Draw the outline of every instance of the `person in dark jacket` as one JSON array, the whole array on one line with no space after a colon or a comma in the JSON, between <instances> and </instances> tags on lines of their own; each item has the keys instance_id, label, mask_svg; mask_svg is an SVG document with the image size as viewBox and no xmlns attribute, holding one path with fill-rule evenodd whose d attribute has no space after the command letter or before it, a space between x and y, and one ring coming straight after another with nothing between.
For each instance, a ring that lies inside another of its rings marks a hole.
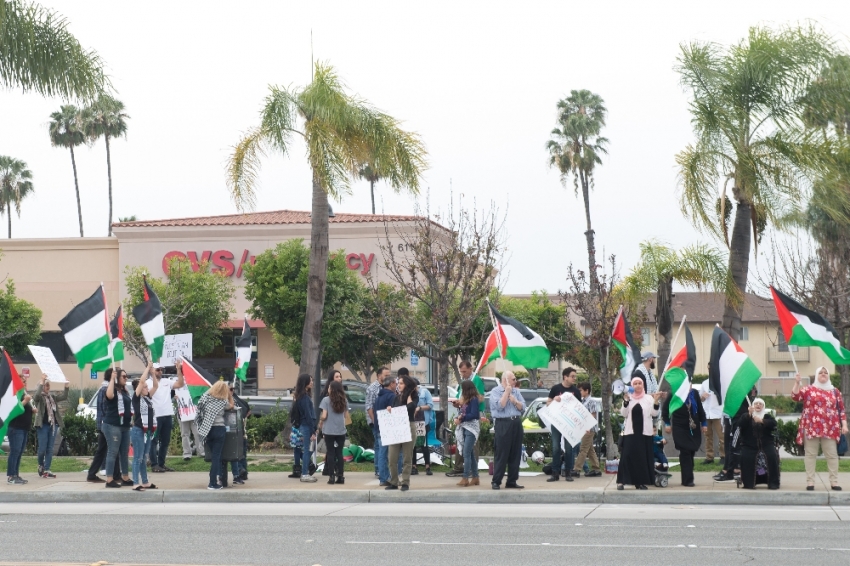
<instances>
[{"instance_id":1,"label":"person in dark jacket","mask_svg":"<svg viewBox=\"0 0 850 566\"><path fill-rule=\"evenodd\" d=\"M740 474L740 432L739 427L741 417L748 413L749 406L749 402L745 399L735 413L731 417L724 406L722 420L724 436L724 446L725 450L724 465L723 469L717 475L713 476L713 480L718 482L734 480L735 476ZM748 396L751 397L757 397L758 393L754 386Z\"/></svg>"},{"instance_id":2,"label":"person in dark jacket","mask_svg":"<svg viewBox=\"0 0 850 566\"><path fill-rule=\"evenodd\" d=\"M675 448L679 451L680 458L681 480L682 485L686 487L694 487L694 455L700 449L702 442L702 433L707 432L707 421L699 393L690 387L684 403L670 414L670 404L675 395L668 396L663 406L662 417L665 424L665 433L672 434Z\"/></svg>"},{"instance_id":3,"label":"person in dark jacket","mask_svg":"<svg viewBox=\"0 0 850 566\"><path fill-rule=\"evenodd\" d=\"M396 379L389 375L386 375L381 382L382 387L379 391L376 399L373 405L373 409L375 416L373 424L375 431L376 438L380 439L380 430L378 418L378 412L386 410L392 406L395 400L396 394ZM386 487L390 485L389 481L390 477L388 453L390 447L379 443L375 455L376 469L378 470L379 486Z\"/></svg>"},{"instance_id":4,"label":"person in dark jacket","mask_svg":"<svg viewBox=\"0 0 850 566\"><path fill-rule=\"evenodd\" d=\"M309 374L300 374L297 380L294 396L293 412L295 411L298 421L293 423L293 433L300 437L301 445L294 448L294 455L293 474L298 473L301 481L311 483L318 480L312 476L311 459L311 443L316 440L316 418L311 393L313 385L312 378ZM309 473L302 473L305 468Z\"/></svg>"},{"instance_id":5,"label":"person in dark jacket","mask_svg":"<svg viewBox=\"0 0 850 566\"><path fill-rule=\"evenodd\" d=\"M241 399L235 392L235 380L229 383L229 390L234 401L234 405L239 408L243 426L243 435L242 452L239 459L231 462L231 468L233 476L233 484L242 485L247 479L247 420L251 412L248 403ZM223 469L227 470L224 464Z\"/></svg>"},{"instance_id":6,"label":"person in dark jacket","mask_svg":"<svg viewBox=\"0 0 850 566\"><path fill-rule=\"evenodd\" d=\"M401 480L401 490L406 492L409 488L413 454L416 435L416 426L414 420L415 413L418 402L418 394L416 384L410 376L403 376L399 379L398 388L398 393L392 407L387 409L391 414L393 409L406 410L411 434L411 440L400 444L393 444L389 446L388 455L388 463L397 462L400 452L403 454L403 470ZM399 474L396 466L391 466L389 485L384 489L391 490L399 488Z\"/></svg>"},{"instance_id":7,"label":"person in dark jacket","mask_svg":"<svg viewBox=\"0 0 850 566\"><path fill-rule=\"evenodd\" d=\"M7 462L7 483L15 485L23 485L29 482L21 478L19 474L19 469L21 458L26 447L28 432L30 428L32 428L33 416L37 411L31 402L31 396L27 393L22 400L24 412L13 419L9 423L7 433L9 440L10 450Z\"/></svg>"},{"instance_id":8,"label":"person in dark jacket","mask_svg":"<svg viewBox=\"0 0 850 566\"><path fill-rule=\"evenodd\" d=\"M50 392L51 383L45 374L33 397L38 416L33 423L37 432L38 474L44 478L53 478L57 477L50 471L53 455L53 450L55 437L63 426L62 417L57 404L67 399L70 383L65 382L65 387L55 395Z\"/></svg>"},{"instance_id":9,"label":"person in dark jacket","mask_svg":"<svg viewBox=\"0 0 850 566\"><path fill-rule=\"evenodd\" d=\"M104 401L105 399L105 392L109 383L113 370L109 367L104 374L104 379L99 390L96 394L96 413L97 447L92 462L87 475L87 481L93 483L101 483L105 481L97 475L102 468L107 454L107 444L106 439L102 431L102 426L105 413ZM122 482L119 462L116 459L112 474L113 481ZM120 369L115 371L124 371Z\"/></svg>"},{"instance_id":10,"label":"person in dark jacket","mask_svg":"<svg viewBox=\"0 0 850 566\"><path fill-rule=\"evenodd\" d=\"M780 476L779 461L775 441L774 433L777 427L777 423L773 416L766 411L764 401L757 397L748 408L748 412L739 419L741 453L740 457L741 479L744 488L754 489L757 484L766 483L772 491L780 488Z\"/></svg>"},{"instance_id":11,"label":"person in dark jacket","mask_svg":"<svg viewBox=\"0 0 850 566\"><path fill-rule=\"evenodd\" d=\"M105 462L106 470L111 470L117 460L120 464L122 478L120 482L114 481L107 482L105 486L109 488L117 488L134 485L128 474L129 462L128 458L130 442L130 433L133 415L132 406L132 400L126 388L127 374L121 370L111 371L108 368L107 372L111 377L105 393L104 405L105 411L102 429L107 442L107 456Z\"/></svg>"}]
</instances>

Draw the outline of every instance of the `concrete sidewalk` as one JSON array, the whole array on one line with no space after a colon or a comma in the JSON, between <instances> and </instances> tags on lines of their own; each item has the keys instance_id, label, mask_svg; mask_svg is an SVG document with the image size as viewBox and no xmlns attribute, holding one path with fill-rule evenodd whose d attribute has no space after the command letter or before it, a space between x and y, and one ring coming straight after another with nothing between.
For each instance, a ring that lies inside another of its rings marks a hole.
<instances>
[{"instance_id":1,"label":"concrete sidewalk","mask_svg":"<svg viewBox=\"0 0 850 566\"><path fill-rule=\"evenodd\" d=\"M441 472L429 477L422 473L411 477L411 489L406 492L384 490L372 473L352 472L345 475L345 485L327 485L327 478L317 474L317 483L303 483L280 472L252 472L246 484L217 491L207 490L208 472L174 472L148 475L159 489L136 493L129 487L111 489L85 481L85 473L62 473L55 479L43 479L34 474L25 474L28 484L21 486L0 483L0 503L57 502L103 503L141 501L145 502L340 503L396 502L401 503L523 503L652 504L817 505L850 505L850 473L840 474L840 481L847 491L836 492L829 489L828 474L819 472L814 492L805 491L805 473L782 473L780 490L770 491L763 485L754 490L737 489L735 482L713 482L711 473L696 473L695 488L682 487L678 473L673 475L667 488L650 487L644 492L629 486L623 491L616 491L616 476L610 475L594 478L581 477L572 482L546 482L547 476L520 477L519 483L526 488L521 490L491 490L489 475L481 474L481 486L461 488L456 485L460 478L449 478Z\"/></svg>"}]
</instances>

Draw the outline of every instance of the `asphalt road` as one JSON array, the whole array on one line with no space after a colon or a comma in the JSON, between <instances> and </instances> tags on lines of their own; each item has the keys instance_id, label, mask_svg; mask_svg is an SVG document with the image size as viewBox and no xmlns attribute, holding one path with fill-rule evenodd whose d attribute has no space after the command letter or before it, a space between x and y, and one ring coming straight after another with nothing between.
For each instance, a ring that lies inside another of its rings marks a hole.
<instances>
[{"instance_id":1,"label":"asphalt road","mask_svg":"<svg viewBox=\"0 0 850 566\"><path fill-rule=\"evenodd\" d=\"M694 564L699 566L745 564L850 564L850 508L810 507L659 506L645 505L473 505L213 504L7 504L0 507L0 564L64 564L73 563L172 564L331 565L372 566L388 564L504 565L577 564Z\"/></svg>"}]
</instances>

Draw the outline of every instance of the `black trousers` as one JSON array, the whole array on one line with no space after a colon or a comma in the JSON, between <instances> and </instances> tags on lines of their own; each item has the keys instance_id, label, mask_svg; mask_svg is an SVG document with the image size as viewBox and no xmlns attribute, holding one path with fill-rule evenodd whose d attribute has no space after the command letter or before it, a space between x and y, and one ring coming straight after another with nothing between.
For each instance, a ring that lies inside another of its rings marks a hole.
<instances>
[{"instance_id":1,"label":"black trousers","mask_svg":"<svg viewBox=\"0 0 850 566\"><path fill-rule=\"evenodd\" d=\"M427 444L427 440L428 434L431 429L431 425L426 425L426 437L425 435L426 443L424 446L418 447L414 446L413 459L413 466L416 466L417 458L417 454L421 451L423 455L424 462L426 467L430 467L430 450Z\"/></svg>"},{"instance_id":2,"label":"black trousers","mask_svg":"<svg viewBox=\"0 0 850 566\"><path fill-rule=\"evenodd\" d=\"M323 475L335 476L340 479L344 474L344 469L343 448L345 440L345 435L324 435L326 447L326 462Z\"/></svg>"},{"instance_id":3,"label":"black trousers","mask_svg":"<svg viewBox=\"0 0 850 566\"><path fill-rule=\"evenodd\" d=\"M679 450L681 477L682 484L689 484L694 482L694 460L695 452L688 450Z\"/></svg>"},{"instance_id":4,"label":"black trousers","mask_svg":"<svg viewBox=\"0 0 850 566\"><path fill-rule=\"evenodd\" d=\"M106 457L108 449L106 439L102 431L98 430L97 436L98 440L97 448L88 472L88 478L92 479L96 477L102 466ZM119 459L116 457L113 473L113 479L121 482L121 477Z\"/></svg>"},{"instance_id":5,"label":"black trousers","mask_svg":"<svg viewBox=\"0 0 850 566\"><path fill-rule=\"evenodd\" d=\"M152 466L164 467L169 446L173 427L173 415L167 415L169 416L157 417L157 431L150 450L150 458Z\"/></svg>"},{"instance_id":6,"label":"black trousers","mask_svg":"<svg viewBox=\"0 0 850 566\"><path fill-rule=\"evenodd\" d=\"M740 447L733 447L733 439L737 426L728 417L723 417L724 441L724 447L725 451L723 468L731 479L734 470L739 468Z\"/></svg>"},{"instance_id":7,"label":"black trousers","mask_svg":"<svg viewBox=\"0 0 850 566\"><path fill-rule=\"evenodd\" d=\"M523 437L523 431L520 417L515 418L500 418L495 420L495 450L493 484L500 485L507 468L507 484L515 484L519 476L519 470Z\"/></svg>"}]
</instances>

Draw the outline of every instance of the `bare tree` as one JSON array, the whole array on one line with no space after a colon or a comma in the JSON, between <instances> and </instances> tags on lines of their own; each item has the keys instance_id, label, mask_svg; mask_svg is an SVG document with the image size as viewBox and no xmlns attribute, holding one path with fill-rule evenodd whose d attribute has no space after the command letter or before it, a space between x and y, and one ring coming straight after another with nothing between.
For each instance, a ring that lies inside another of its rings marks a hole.
<instances>
[{"instance_id":1,"label":"bare tree","mask_svg":"<svg viewBox=\"0 0 850 566\"><path fill-rule=\"evenodd\" d=\"M483 211L463 209L462 199L458 199L456 209L453 196L446 215L431 215L430 201L426 201L425 211L417 207L413 230L405 230L385 222L384 241L381 246L383 269L386 278L402 295L402 301L375 300L371 320L396 341L439 364L438 384L441 398L447 399L450 361L454 353L469 349L482 338L472 328L486 305L486 299L495 285L505 247L504 236L504 215L492 204ZM380 287L376 280L369 278L373 293L379 293Z\"/></svg>"}]
</instances>

